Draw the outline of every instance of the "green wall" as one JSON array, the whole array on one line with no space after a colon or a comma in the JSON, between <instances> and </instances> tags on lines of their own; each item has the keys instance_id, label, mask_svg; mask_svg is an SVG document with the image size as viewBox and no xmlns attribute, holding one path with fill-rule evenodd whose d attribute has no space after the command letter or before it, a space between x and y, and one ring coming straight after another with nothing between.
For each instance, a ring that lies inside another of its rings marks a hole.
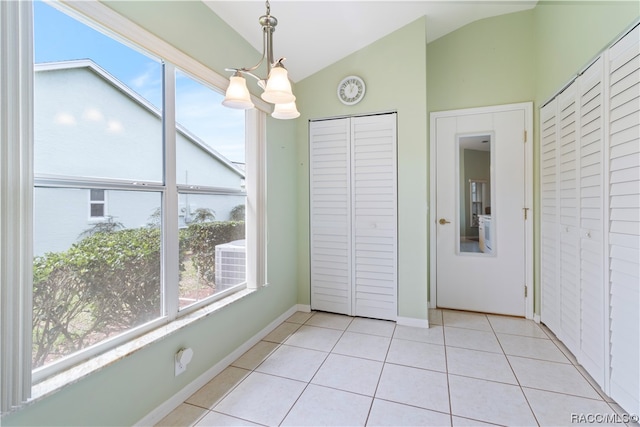
<instances>
[{"instance_id":1,"label":"green wall","mask_svg":"<svg viewBox=\"0 0 640 427\"><path fill-rule=\"evenodd\" d=\"M297 136L298 152L298 263L299 267L298 284L298 301L303 304L310 304L309 237L309 215L308 120L312 119L388 111L398 111L398 217L399 227L398 292L399 316L421 319L427 319L427 219L426 214L427 198L426 89L426 32L425 19L421 18L298 83L296 89L301 116L298 120ZM353 106L346 106L340 103L336 94L337 85L345 76L354 74L362 77L366 85L366 94L361 102Z\"/></svg>"},{"instance_id":2,"label":"green wall","mask_svg":"<svg viewBox=\"0 0 640 427\"><path fill-rule=\"evenodd\" d=\"M479 20L427 44L427 84L428 96L427 103L429 112L531 101L535 96L535 43L533 10Z\"/></svg>"},{"instance_id":3,"label":"green wall","mask_svg":"<svg viewBox=\"0 0 640 427\"><path fill-rule=\"evenodd\" d=\"M268 286L117 362L83 380L68 386L49 397L33 403L16 413L2 419L1 425L68 426L108 425L112 426L131 425L145 416L213 366L297 303L296 270L296 241L297 207L295 123L269 119L267 125L267 190L269 201L267 211L268 235ZM116 1L107 5L225 76L224 67L252 64L261 56L224 23L208 8L200 2L122 2ZM180 347L192 347L195 355L186 372L178 377L174 376L174 354Z\"/></svg>"}]
</instances>

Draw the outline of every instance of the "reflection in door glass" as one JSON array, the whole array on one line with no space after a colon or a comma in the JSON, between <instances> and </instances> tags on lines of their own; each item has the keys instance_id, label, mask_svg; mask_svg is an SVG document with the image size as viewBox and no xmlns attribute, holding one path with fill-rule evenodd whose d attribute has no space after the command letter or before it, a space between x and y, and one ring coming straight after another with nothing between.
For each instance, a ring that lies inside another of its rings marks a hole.
<instances>
[{"instance_id":1,"label":"reflection in door glass","mask_svg":"<svg viewBox=\"0 0 640 427\"><path fill-rule=\"evenodd\" d=\"M491 155L492 135L475 135L458 137L459 161L459 204L460 208L459 215L459 252L493 254L493 234L491 204L492 206Z\"/></svg>"}]
</instances>

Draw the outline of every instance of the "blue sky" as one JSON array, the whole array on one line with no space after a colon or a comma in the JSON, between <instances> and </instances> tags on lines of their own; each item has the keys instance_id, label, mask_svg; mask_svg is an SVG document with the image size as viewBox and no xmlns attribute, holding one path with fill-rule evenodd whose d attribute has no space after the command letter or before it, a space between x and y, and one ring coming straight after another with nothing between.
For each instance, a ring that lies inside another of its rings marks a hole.
<instances>
[{"instance_id":1,"label":"blue sky","mask_svg":"<svg viewBox=\"0 0 640 427\"><path fill-rule=\"evenodd\" d=\"M34 4L35 59L36 63L83 59L90 59L133 90L158 107L161 105L162 92L162 66L159 60L121 43L45 4L37 0ZM176 88L176 108L177 120L193 133L230 160L244 163L244 111L225 108L220 104L224 96L199 83L182 73L177 73Z\"/></svg>"}]
</instances>

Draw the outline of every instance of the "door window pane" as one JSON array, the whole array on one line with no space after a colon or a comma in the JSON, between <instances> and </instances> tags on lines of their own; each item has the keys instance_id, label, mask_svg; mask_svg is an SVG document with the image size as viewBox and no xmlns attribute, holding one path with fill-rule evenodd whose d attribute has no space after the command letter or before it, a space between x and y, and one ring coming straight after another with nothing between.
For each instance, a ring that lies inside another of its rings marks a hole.
<instances>
[{"instance_id":1,"label":"door window pane","mask_svg":"<svg viewBox=\"0 0 640 427\"><path fill-rule=\"evenodd\" d=\"M459 215L460 235L459 252L464 253L474 253L493 254L493 246L492 215L491 208L492 182L491 178L492 172L492 135L458 136L459 160L459 193L458 198L460 210Z\"/></svg>"}]
</instances>

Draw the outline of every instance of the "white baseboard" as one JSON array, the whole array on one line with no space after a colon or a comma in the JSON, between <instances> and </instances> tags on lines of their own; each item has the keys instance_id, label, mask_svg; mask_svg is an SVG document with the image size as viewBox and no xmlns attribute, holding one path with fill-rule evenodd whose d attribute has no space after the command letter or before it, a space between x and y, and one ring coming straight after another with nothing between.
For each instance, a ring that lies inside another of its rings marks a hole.
<instances>
[{"instance_id":1,"label":"white baseboard","mask_svg":"<svg viewBox=\"0 0 640 427\"><path fill-rule=\"evenodd\" d=\"M135 426L153 426L174 410L194 393L205 385L243 354L256 344L297 311L310 311L309 306L299 304L292 307L223 359L175 394L171 398L164 402L136 423Z\"/></svg>"},{"instance_id":2,"label":"white baseboard","mask_svg":"<svg viewBox=\"0 0 640 427\"><path fill-rule=\"evenodd\" d=\"M428 319L423 319L404 317L397 317L396 322L397 325L416 327L423 328L429 328L429 323Z\"/></svg>"},{"instance_id":3,"label":"white baseboard","mask_svg":"<svg viewBox=\"0 0 640 427\"><path fill-rule=\"evenodd\" d=\"M297 307L297 311L308 313L312 311L311 310L310 305L300 304L299 304L295 307Z\"/></svg>"},{"instance_id":4,"label":"white baseboard","mask_svg":"<svg viewBox=\"0 0 640 427\"><path fill-rule=\"evenodd\" d=\"M541 322L541 319L539 314L535 314L535 312L533 316L533 321L538 324Z\"/></svg>"}]
</instances>

